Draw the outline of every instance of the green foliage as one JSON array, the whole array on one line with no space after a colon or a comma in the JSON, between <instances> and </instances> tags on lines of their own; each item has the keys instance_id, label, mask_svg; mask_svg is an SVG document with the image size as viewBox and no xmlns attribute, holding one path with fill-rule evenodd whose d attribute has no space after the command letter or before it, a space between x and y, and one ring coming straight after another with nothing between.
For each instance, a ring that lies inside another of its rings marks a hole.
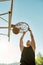
<instances>
[{"instance_id":1,"label":"green foliage","mask_svg":"<svg viewBox=\"0 0 43 65\"><path fill-rule=\"evenodd\" d=\"M36 65L43 65L43 57L39 52L36 59Z\"/></svg>"}]
</instances>

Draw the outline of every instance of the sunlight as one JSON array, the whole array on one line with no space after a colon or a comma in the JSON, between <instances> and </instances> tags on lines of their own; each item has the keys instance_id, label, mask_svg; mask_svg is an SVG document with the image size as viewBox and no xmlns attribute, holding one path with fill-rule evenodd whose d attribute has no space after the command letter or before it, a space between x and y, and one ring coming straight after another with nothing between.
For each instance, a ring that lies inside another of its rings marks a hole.
<instances>
[{"instance_id":1,"label":"sunlight","mask_svg":"<svg viewBox=\"0 0 43 65\"><path fill-rule=\"evenodd\" d=\"M20 53L19 52L19 48L17 49L16 45L14 48L13 44L9 43L7 39L4 38L0 40L0 63L8 63L6 64L11 63L18 62L19 60ZM19 56L18 57L18 55L19 55Z\"/></svg>"}]
</instances>

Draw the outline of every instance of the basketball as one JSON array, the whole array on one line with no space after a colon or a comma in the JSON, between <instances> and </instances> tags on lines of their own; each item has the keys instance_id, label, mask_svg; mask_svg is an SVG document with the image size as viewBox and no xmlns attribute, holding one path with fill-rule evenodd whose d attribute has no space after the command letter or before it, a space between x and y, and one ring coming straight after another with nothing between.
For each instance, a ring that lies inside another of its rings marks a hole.
<instances>
[{"instance_id":1,"label":"basketball","mask_svg":"<svg viewBox=\"0 0 43 65\"><path fill-rule=\"evenodd\" d=\"M18 34L19 33L19 29L15 27L12 29L12 30L14 34Z\"/></svg>"},{"instance_id":2,"label":"basketball","mask_svg":"<svg viewBox=\"0 0 43 65\"><path fill-rule=\"evenodd\" d=\"M16 25L13 24L11 24L11 28L12 28Z\"/></svg>"}]
</instances>

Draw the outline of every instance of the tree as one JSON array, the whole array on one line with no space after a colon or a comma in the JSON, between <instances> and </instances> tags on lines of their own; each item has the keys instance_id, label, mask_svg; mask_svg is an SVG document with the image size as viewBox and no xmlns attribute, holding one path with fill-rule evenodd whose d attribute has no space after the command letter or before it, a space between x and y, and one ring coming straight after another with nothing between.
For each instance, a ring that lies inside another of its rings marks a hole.
<instances>
[{"instance_id":1,"label":"tree","mask_svg":"<svg viewBox=\"0 0 43 65\"><path fill-rule=\"evenodd\" d=\"M43 65L43 55L42 57L41 53L38 53L36 60L36 65Z\"/></svg>"}]
</instances>

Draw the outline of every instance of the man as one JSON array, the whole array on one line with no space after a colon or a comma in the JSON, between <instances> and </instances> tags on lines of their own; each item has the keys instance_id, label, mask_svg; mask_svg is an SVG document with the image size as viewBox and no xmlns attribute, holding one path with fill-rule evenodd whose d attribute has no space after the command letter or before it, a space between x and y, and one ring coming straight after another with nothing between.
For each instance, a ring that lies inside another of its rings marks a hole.
<instances>
[{"instance_id":1,"label":"man","mask_svg":"<svg viewBox=\"0 0 43 65\"><path fill-rule=\"evenodd\" d=\"M26 32L23 32L23 34L20 39L20 49L22 53L21 56L20 65L35 65L35 48L36 50L35 42L32 32L29 27L28 31L30 32L31 41L29 40L27 41L26 46L26 48L23 44L23 38Z\"/></svg>"}]
</instances>

